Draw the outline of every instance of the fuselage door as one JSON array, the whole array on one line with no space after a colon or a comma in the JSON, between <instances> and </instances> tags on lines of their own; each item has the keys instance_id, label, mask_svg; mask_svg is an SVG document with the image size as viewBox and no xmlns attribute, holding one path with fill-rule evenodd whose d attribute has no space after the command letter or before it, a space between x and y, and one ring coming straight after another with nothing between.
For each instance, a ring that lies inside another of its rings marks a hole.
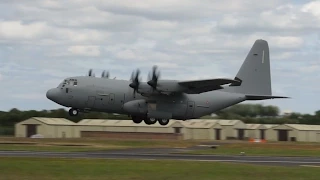
<instances>
[{"instance_id":1,"label":"fuselage door","mask_svg":"<svg viewBox=\"0 0 320 180\"><path fill-rule=\"evenodd\" d=\"M193 117L195 106L194 108L195 104L193 101L188 101L187 105L186 118L192 118Z\"/></svg>"}]
</instances>

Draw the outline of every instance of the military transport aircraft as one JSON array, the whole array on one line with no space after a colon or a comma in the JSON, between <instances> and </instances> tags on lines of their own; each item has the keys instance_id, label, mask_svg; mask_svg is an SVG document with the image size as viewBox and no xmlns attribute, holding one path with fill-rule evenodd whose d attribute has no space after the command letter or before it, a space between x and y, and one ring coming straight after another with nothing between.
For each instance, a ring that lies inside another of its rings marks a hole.
<instances>
[{"instance_id":1,"label":"military transport aircraft","mask_svg":"<svg viewBox=\"0 0 320 180\"><path fill-rule=\"evenodd\" d=\"M163 80L159 79L159 73L156 66L153 67L153 71L149 75L149 81L145 82L141 82L139 75L140 73L139 69L132 73L131 81L126 80L110 79L108 72L104 71L100 77L96 77L90 69L87 76L79 76L66 78L55 88L48 90L46 94L47 98L65 107L70 107L69 112L70 116L76 116L81 112L97 111L102 112L122 114L128 114L136 124L143 121L147 124L153 124L157 122L162 125L168 124L170 119L185 120L197 118L207 115L247 100L261 100L279 98L288 98L280 96L272 96L269 50L268 42L264 40L258 39L254 43L239 71L234 79L221 78L201 80L180 81L176 80Z\"/></svg>"}]
</instances>

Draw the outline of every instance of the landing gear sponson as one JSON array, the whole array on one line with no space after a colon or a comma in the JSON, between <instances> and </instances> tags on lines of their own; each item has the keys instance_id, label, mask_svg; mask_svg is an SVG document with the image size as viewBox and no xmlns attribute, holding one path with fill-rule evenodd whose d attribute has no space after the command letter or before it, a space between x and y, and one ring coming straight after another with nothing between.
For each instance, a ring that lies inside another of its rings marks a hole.
<instances>
[{"instance_id":1,"label":"landing gear sponson","mask_svg":"<svg viewBox=\"0 0 320 180\"><path fill-rule=\"evenodd\" d=\"M142 117L136 116L132 116L132 118L133 122L138 124L142 122L143 120L146 124L150 125L155 124L157 122L159 122L159 124L165 126L163 125L167 125L169 123L169 119L160 119L152 118Z\"/></svg>"}]
</instances>

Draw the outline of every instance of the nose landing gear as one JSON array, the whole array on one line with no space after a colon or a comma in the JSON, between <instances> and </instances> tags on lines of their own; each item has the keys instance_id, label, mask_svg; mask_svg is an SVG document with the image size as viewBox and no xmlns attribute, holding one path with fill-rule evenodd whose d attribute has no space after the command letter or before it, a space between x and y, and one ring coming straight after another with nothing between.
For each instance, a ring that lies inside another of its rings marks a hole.
<instances>
[{"instance_id":1,"label":"nose landing gear","mask_svg":"<svg viewBox=\"0 0 320 180\"><path fill-rule=\"evenodd\" d=\"M79 110L72 108L69 110L69 115L72 116L77 116L79 114Z\"/></svg>"}]
</instances>

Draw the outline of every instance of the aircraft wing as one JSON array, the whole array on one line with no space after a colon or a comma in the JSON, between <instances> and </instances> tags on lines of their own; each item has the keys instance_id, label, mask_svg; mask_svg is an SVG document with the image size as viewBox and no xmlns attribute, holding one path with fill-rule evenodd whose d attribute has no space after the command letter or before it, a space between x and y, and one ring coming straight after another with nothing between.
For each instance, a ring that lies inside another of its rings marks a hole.
<instances>
[{"instance_id":1,"label":"aircraft wing","mask_svg":"<svg viewBox=\"0 0 320 180\"><path fill-rule=\"evenodd\" d=\"M183 92L193 94L197 94L210 91L221 89L223 89L222 85L233 83L239 83L239 81L232 79L220 78L216 78L218 79L197 80L185 81L179 81L178 83L179 85L184 87L188 89Z\"/></svg>"}]
</instances>

